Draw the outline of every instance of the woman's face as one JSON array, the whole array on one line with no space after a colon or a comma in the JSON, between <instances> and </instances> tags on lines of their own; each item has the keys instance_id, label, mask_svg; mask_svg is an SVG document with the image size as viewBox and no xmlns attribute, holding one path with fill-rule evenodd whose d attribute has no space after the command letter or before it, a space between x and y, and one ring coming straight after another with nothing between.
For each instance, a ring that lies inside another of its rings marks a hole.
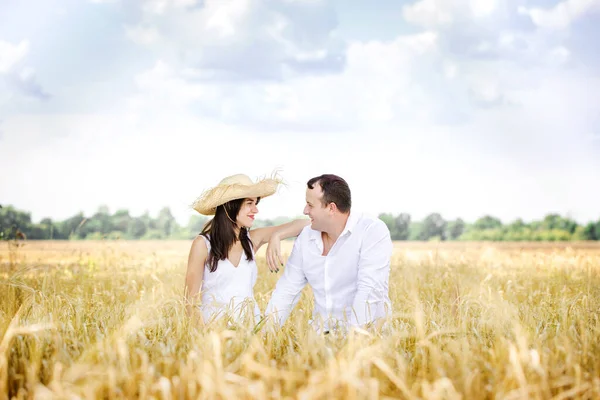
<instances>
[{"instance_id":1,"label":"woman's face","mask_svg":"<svg viewBox=\"0 0 600 400\"><path fill-rule=\"evenodd\" d=\"M248 228L252 226L254 222L255 216L259 211L257 207L258 198L245 198L241 206L238 214L236 220L238 226Z\"/></svg>"}]
</instances>

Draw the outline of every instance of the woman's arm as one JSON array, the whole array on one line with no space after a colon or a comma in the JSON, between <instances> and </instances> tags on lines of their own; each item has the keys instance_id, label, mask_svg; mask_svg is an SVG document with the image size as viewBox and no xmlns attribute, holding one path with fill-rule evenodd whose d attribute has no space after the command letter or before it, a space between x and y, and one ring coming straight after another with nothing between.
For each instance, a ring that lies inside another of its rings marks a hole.
<instances>
[{"instance_id":1,"label":"woman's arm","mask_svg":"<svg viewBox=\"0 0 600 400\"><path fill-rule=\"evenodd\" d=\"M306 226L310 224L310 219L298 219L288 223L276 226L256 229L250 231L251 238L255 247L255 253L264 243L269 243L266 256L269 269L273 272L279 272L279 265L283 265L280 253L280 240L298 236Z\"/></svg>"},{"instance_id":2,"label":"woman's arm","mask_svg":"<svg viewBox=\"0 0 600 400\"><path fill-rule=\"evenodd\" d=\"M269 242L272 236L277 233L281 239L298 236L303 228L310 223L310 219L298 219L284 224L254 229L250 231L250 237L256 253L264 244Z\"/></svg>"},{"instance_id":3,"label":"woman's arm","mask_svg":"<svg viewBox=\"0 0 600 400\"><path fill-rule=\"evenodd\" d=\"M199 294L202 286L204 270L204 266L208 255L208 250L205 242L203 238L199 236L192 242L192 244L189 255L185 281L185 291L186 309L187 315L193 319L193 323L203 325L204 323L202 316L197 307L200 303Z\"/></svg>"}]
</instances>

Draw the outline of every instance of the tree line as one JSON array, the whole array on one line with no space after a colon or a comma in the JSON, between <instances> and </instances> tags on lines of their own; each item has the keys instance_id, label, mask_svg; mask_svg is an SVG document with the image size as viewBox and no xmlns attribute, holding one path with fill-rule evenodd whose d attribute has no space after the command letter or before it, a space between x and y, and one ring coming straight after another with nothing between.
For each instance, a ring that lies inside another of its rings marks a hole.
<instances>
[{"instance_id":1,"label":"tree line","mask_svg":"<svg viewBox=\"0 0 600 400\"><path fill-rule=\"evenodd\" d=\"M164 207L154 217L147 212L139 216L132 216L127 209L121 209L111 213L107 206L101 206L93 215L87 216L80 212L62 221L57 221L47 217L36 223L32 222L31 213L21 210L9 205L5 206L0 205L0 240L24 239L33 240L100 240L105 239L114 240L119 239L132 240L137 239L150 240L173 239L192 239L199 233L209 218L199 215L192 215L186 225L179 224L168 207ZM255 227L279 224L289 221L291 218L280 217L272 220L256 220Z\"/></svg>"},{"instance_id":2,"label":"tree line","mask_svg":"<svg viewBox=\"0 0 600 400\"><path fill-rule=\"evenodd\" d=\"M460 218L453 220L446 220L438 213L430 214L420 221L412 221L410 215L405 213L395 215L383 213L378 216L389 227L393 240L441 240L484 241L561 241L584 240L600 240L600 220L581 225L572 219L558 214L547 214L543 219L526 222L521 219L517 219L504 225L501 220L490 215L482 216L472 223L468 223Z\"/></svg>"},{"instance_id":3,"label":"tree line","mask_svg":"<svg viewBox=\"0 0 600 400\"><path fill-rule=\"evenodd\" d=\"M92 216L85 216L82 211L60 222L46 217L36 224L31 220L31 213L9 206L0 206L0 240L20 239L37 240L67 240L138 239L149 240L172 239L192 239L200 232L209 218L199 215L192 215L186 225L179 225L168 207L162 208L155 217L147 212L140 216L131 216L128 210L121 209L111 213L107 206L101 206ZM415 222L407 212L398 214L382 213L378 217L388 226L393 240L446 241L454 240L477 241L547 241L600 240L600 220L582 225L571 219L557 214L548 214L543 219L527 222L520 219L505 224L499 219L489 215L483 216L472 223L468 223L461 219L447 220L438 213L433 213ZM276 225L290 221L290 217L279 217L274 219L257 220L254 226L259 227Z\"/></svg>"}]
</instances>

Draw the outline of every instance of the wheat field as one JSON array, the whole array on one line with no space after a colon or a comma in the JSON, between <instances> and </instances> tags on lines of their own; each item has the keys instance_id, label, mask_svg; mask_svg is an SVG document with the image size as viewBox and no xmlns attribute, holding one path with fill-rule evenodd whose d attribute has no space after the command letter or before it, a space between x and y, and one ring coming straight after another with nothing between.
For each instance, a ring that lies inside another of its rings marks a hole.
<instances>
[{"instance_id":1,"label":"wheat field","mask_svg":"<svg viewBox=\"0 0 600 400\"><path fill-rule=\"evenodd\" d=\"M207 398L374 399L378 398L433 399L600 399L600 244L395 243L389 290L395 312L386 331L358 331L345 335L318 336L307 326L312 308L309 287L304 290L300 302L281 331L259 330L248 324L228 325L223 322L202 328L190 326L182 303L183 285L190 241L156 242L38 242L0 243L0 398L153 398L158 399ZM260 308L264 310L279 275L267 272L263 248L258 256L259 276L255 289ZM284 243L284 255L289 254L291 243Z\"/></svg>"}]
</instances>

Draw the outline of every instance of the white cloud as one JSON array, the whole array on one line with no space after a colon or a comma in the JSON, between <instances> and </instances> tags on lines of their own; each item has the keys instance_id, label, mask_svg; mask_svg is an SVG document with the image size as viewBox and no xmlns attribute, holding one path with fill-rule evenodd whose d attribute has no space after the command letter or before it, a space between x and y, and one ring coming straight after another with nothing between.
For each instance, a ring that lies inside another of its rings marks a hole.
<instances>
[{"instance_id":1,"label":"white cloud","mask_svg":"<svg viewBox=\"0 0 600 400\"><path fill-rule=\"evenodd\" d=\"M449 24L453 22L453 16L451 10L452 7L451 2L441 2L433 0L421 0L411 5L403 6L403 16L409 22L424 26L433 26ZM448 7L443 5L448 4Z\"/></svg>"},{"instance_id":2,"label":"white cloud","mask_svg":"<svg viewBox=\"0 0 600 400\"><path fill-rule=\"evenodd\" d=\"M518 10L520 14L528 15L536 26L543 28L554 29L564 29L569 27L574 21L591 12L596 12L600 10L600 0L566 0L557 4L553 7L549 9L535 8L528 8L524 6L520 6Z\"/></svg>"},{"instance_id":3,"label":"white cloud","mask_svg":"<svg viewBox=\"0 0 600 400\"><path fill-rule=\"evenodd\" d=\"M581 51L581 46L560 35L553 35L546 31L525 29L518 20L518 15L531 11L522 7L518 8L515 2L451 0L446 2L431 0L419 0L403 7L403 14L406 21L414 25L425 27L438 36L438 57L427 61L437 63L422 66L428 73L422 78L432 80L440 67L446 80L437 81L438 87L426 87L436 93L431 97L438 100L438 105L447 108L450 114L463 115L463 122L477 113L477 107L513 107L521 105L521 100L513 93L529 90L534 90L540 79L537 74L552 70L561 77L561 68L572 67L580 60L580 55L574 54L575 50ZM569 15L570 20L578 18L596 7L600 0L567 0L552 9L553 13ZM533 15L551 18L543 10L535 9ZM439 101L449 95L456 98L457 102ZM589 74L583 67L579 72Z\"/></svg>"},{"instance_id":4,"label":"white cloud","mask_svg":"<svg viewBox=\"0 0 600 400\"><path fill-rule=\"evenodd\" d=\"M128 37L135 42L150 46L155 55L178 67L214 71L221 80L239 79L250 80L279 79L296 74L315 74L340 71L343 66L343 41L335 36L336 18L330 4L326 2L290 2L247 0L208 0L200 4L194 1L152 1L142 3L140 21L126 28Z\"/></svg>"},{"instance_id":5,"label":"white cloud","mask_svg":"<svg viewBox=\"0 0 600 400\"><path fill-rule=\"evenodd\" d=\"M0 106L4 105L10 102L14 102L13 96L18 93L32 98L41 99L47 99L49 96L37 81L36 76L35 69L29 66L19 67L23 60L29 52L29 42L24 40L16 44L0 40L0 74L3 78L4 83L0 81L0 92L4 92L0 97Z\"/></svg>"},{"instance_id":6,"label":"white cloud","mask_svg":"<svg viewBox=\"0 0 600 400\"><path fill-rule=\"evenodd\" d=\"M571 53L566 47L562 46L558 46L551 50L550 55L552 61L554 61L559 64L564 64L568 62L570 58L571 54Z\"/></svg>"},{"instance_id":7,"label":"white cloud","mask_svg":"<svg viewBox=\"0 0 600 400\"><path fill-rule=\"evenodd\" d=\"M225 2L214 0L208 0L205 4L205 13L207 14L206 27L209 30L216 30L220 36L233 36L236 32L236 28L246 16L250 8L250 0L232 0Z\"/></svg>"},{"instance_id":8,"label":"white cloud","mask_svg":"<svg viewBox=\"0 0 600 400\"><path fill-rule=\"evenodd\" d=\"M126 37L135 43L140 45L149 46L157 43L160 39L160 33L153 27L146 27L139 25L140 26L126 27Z\"/></svg>"},{"instance_id":9,"label":"white cloud","mask_svg":"<svg viewBox=\"0 0 600 400\"><path fill-rule=\"evenodd\" d=\"M205 68L190 68L163 60L137 78L136 107L129 108L139 121L163 110L178 116L178 110L192 110L236 127L235 144L252 150L255 160L271 159L272 150L286 157L273 159L285 165L302 187L304 165L313 165L315 175L327 171L343 171L356 183L357 201L371 211L412 211L417 218L435 209L450 217L461 216L472 219L485 212L491 212L507 220L515 217L536 218L546 211L569 212L577 218L591 218L594 207L586 198L576 198L565 193L581 190L586 179L592 179L600 171L594 147L588 146L595 104L600 104L600 82L581 69L564 70L560 67L574 56L564 44L550 42L541 34L502 29L478 42L479 53L454 53L447 40L448 26L435 26L421 33L401 36L389 41L374 40L349 42L345 55L346 67L337 75L292 75L281 81L228 81L209 79L216 72ZM463 2L461 11L446 9L453 16L446 21L461 21L469 14L483 18L498 11L497 5L474 9L471 3ZM373 177L374 169L393 172L404 185L372 193L368 187L383 187L390 176ZM270 26L272 36L285 48L291 43L276 34L286 30L285 18ZM327 155L314 152L328 146L322 142L326 137L345 147ZM296 149L305 149L300 158L273 139ZM459 120L459 125L445 125L439 122ZM274 134L265 133L265 128L273 129Z\"/></svg>"},{"instance_id":10,"label":"white cloud","mask_svg":"<svg viewBox=\"0 0 600 400\"><path fill-rule=\"evenodd\" d=\"M184 9L188 7L196 5L200 0L142 0L142 8L144 12L156 14L163 14L170 10Z\"/></svg>"},{"instance_id":11,"label":"white cloud","mask_svg":"<svg viewBox=\"0 0 600 400\"><path fill-rule=\"evenodd\" d=\"M27 40L22 41L15 45L5 41L0 40L0 74L5 74L12 71L17 64L26 56L29 50L29 44Z\"/></svg>"},{"instance_id":12,"label":"white cloud","mask_svg":"<svg viewBox=\"0 0 600 400\"><path fill-rule=\"evenodd\" d=\"M346 55L347 66L343 73L333 76L301 76L282 82L238 82L228 85L195 79L194 70L179 70L159 60L152 69L139 74L135 79L140 91L132 100L138 110L158 110L175 105L186 106L192 104L219 119L235 123L263 126L271 125L301 130L311 127L324 130L347 128L360 124L385 121L398 117L398 112L426 116L433 112L430 101L436 102L411 80L410 76L414 69L436 57L437 36L430 32L402 37L388 43L374 41L365 43L359 42L350 44Z\"/></svg>"},{"instance_id":13,"label":"white cloud","mask_svg":"<svg viewBox=\"0 0 600 400\"><path fill-rule=\"evenodd\" d=\"M209 95L209 87L188 82L176 71L170 66L162 60L158 60L152 68L139 74L135 78L135 83L139 91L127 100L129 108L133 115L146 112L152 113L167 109L176 110L188 106L191 102L205 98Z\"/></svg>"},{"instance_id":14,"label":"white cloud","mask_svg":"<svg viewBox=\"0 0 600 400\"><path fill-rule=\"evenodd\" d=\"M499 0L470 0L469 4L472 14L475 18L479 18L489 16L495 12L499 4Z\"/></svg>"},{"instance_id":15,"label":"white cloud","mask_svg":"<svg viewBox=\"0 0 600 400\"><path fill-rule=\"evenodd\" d=\"M100 204L128 208L135 214L169 205L180 219L190 215L187 205L206 187L218 182L225 175L241 172L257 177L280 166L291 187L260 205L262 218L301 213L304 184L309 177L326 172L339 173L351 183L357 208L375 213L408 211L416 218L437 210L448 218L460 216L471 220L486 212L504 218L536 218L549 211L570 212L582 220L596 218L599 189L588 184L599 179L600 169L596 137L600 84L597 72L584 69L576 46L544 30L521 29L510 20L518 11L499 3L467 0L445 2L419 1L405 8L405 17L424 31L384 41L374 36L361 41L338 36L336 16L326 1L184 1L148 0L132 11L123 35L143 47L143 57L111 59L115 70L123 71L121 91L105 97L115 99L112 112L74 115L41 107L44 115L23 111L3 116L0 170L22 162L23 167L0 177L0 186L9 193L3 201L34 211L34 218L48 215L63 219L81 209L91 214ZM9 82L34 82L34 71L11 60ZM95 91L87 86L86 98L94 98ZM43 73L45 65L36 63L35 68ZM40 205L40 197L51 199Z\"/></svg>"},{"instance_id":16,"label":"white cloud","mask_svg":"<svg viewBox=\"0 0 600 400\"><path fill-rule=\"evenodd\" d=\"M429 28L433 27L450 25L466 17L478 19L487 17L494 13L498 8L498 0L492 0L419 0L414 3L403 7L403 15L406 20L411 23Z\"/></svg>"},{"instance_id":17,"label":"white cloud","mask_svg":"<svg viewBox=\"0 0 600 400\"><path fill-rule=\"evenodd\" d=\"M211 80L210 71L178 67L161 60L150 70L139 74L136 80L140 92L130 99L135 114L153 113L165 108L191 107L200 113L230 123L271 129L314 130L323 131L357 129L373 124L412 121L464 123L476 114L481 107L522 107L521 94L540 86L540 75L569 61L571 52L563 45L549 48L536 44L535 39L518 33L502 32L489 45L492 50L508 51L507 56L500 58L466 58L448 51L440 40L442 34L435 31L425 31L418 34L404 35L389 41L350 42L345 56L346 68L338 75L310 76L297 76L278 82L256 82ZM513 49L522 39L531 41L529 57L534 61L521 63L520 54ZM555 70L556 78L561 77L561 70Z\"/></svg>"},{"instance_id":18,"label":"white cloud","mask_svg":"<svg viewBox=\"0 0 600 400\"><path fill-rule=\"evenodd\" d=\"M448 61L445 61L443 66L444 70L444 76L448 79L452 79L456 77L459 73L459 70L456 64Z\"/></svg>"}]
</instances>

